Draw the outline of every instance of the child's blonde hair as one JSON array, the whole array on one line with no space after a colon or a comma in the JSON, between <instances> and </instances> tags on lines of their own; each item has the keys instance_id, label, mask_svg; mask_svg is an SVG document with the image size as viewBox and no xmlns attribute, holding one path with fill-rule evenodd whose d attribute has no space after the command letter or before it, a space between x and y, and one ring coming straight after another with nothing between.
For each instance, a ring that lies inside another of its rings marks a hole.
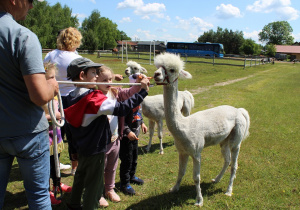
<instances>
[{"instance_id":1,"label":"child's blonde hair","mask_svg":"<svg viewBox=\"0 0 300 210\"><path fill-rule=\"evenodd\" d=\"M45 73L46 79L48 79L50 74L50 73L54 71L55 74L55 76L58 70L57 66L56 65L56 64L49 62L45 63L44 62Z\"/></svg>"},{"instance_id":2,"label":"child's blonde hair","mask_svg":"<svg viewBox=\"0 0 300 210\"><path fill-rule=\"evenodd\" d=\"M107 66L104 65L98 68L97 69L97 73L99 77L100 77L103 72L107 72L107 71L111 72L111 73L114 80L114 74L112 70L112 69Z\"/></svg>"}]
</instances>

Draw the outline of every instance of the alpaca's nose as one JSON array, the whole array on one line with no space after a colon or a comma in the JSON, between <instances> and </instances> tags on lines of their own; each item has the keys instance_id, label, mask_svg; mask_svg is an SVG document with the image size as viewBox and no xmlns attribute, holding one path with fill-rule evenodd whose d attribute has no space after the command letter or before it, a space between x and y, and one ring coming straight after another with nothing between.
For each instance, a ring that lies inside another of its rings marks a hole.
<instances>
[{"instance_id":1,"label":"alpaca's nose","mask_svg":"<svg viewBox=\"0 0 300 210\"><path fill-rule=\"evenodd\" d=\"M162 74L158 72L157 72L154 74L154 78L157 77L158 77Z\"/></svg>"}]
</instances>

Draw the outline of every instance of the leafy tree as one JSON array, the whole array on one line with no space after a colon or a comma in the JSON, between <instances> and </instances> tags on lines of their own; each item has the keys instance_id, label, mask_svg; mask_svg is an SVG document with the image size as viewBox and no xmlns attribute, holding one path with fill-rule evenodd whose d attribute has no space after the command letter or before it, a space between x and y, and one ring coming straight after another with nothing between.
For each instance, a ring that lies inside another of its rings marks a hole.
<instances>
[{"instance_id":1,"label":"leafy tree","mask_svg":"<svg viewBox=\"0 0 300 210\"><path fill-rule=\"evenodd\" d=\"M240 51L247 55L255 55L259 54L259 45L255 43L255 41L251 39L246 39L240 48Z\"/></svg>"},{"instance_id":2,"label":"leafy tree","mask_svg":"<svg viewBox=\"0 0 300 210\"><path fill-rule=\"evenodd\" d=\"M52 7L45 1L34 5L33 9L30 10L25 20L19 23L28 28L34 32L38 37L40 41L43 48L47 48L56 49L56 41L57 35L59 30L69 27L79 27L79 22L77 17L72 16L72 10L66 6L62 7L60 3L56 4Z\"/></svg>"},{"instance_id":3,"label":"leafy tree","mask_svg":"<svg viewBox=\"0 0 300 210\"><path fill-rule=\"evenodd\" d=\"M107 49L111 49L117 46L116 40L120 40L123 38L128 38L124 31L120 32L117 28L117 24L113 23L110 19L103 17L100 16L100 12L98 10L94 10L91 15L87 18L85 18L82 24L81 30L83 37L83 43L82 48L90 50Z\"/></svg>"},{"instance_id":4,"label":"leafy tree","mask_svg":"<svg viewBox=\"0 0 300 210\"><path fill-rule=\"evenodd\" d=\"M276 53L276 48L274 44L269 44L265 46L266 50L266 54L271 57L274 57Z\"/></svg>"},{"instance_id":5,"label":"leafy tree","mask_svg":"<svg viewBox=\"0 0 300 210\"><path fill-rule=\"evenodd\" d=\"M117 40L131 40L131 38L127 36L127 34L123 31L118 31L118 35L117 38L118 36Z\"/></svg>"},{"instance_id":6,"label":"leafy tree","mask_svg":"<svg viewBox=\"0 0 300 210\"><path fill-rule=\"evenodd\" d=\"M212 29L207 32L206 32L198 38L198 42L206 42L219 43L223 44L224 48L224 52L225 50L227 54L239 54L239 50L242 45L244 41L243 32L241 31L237 31L235 32L231 30L230 31L227 29L223 30L222 28L218 27L216 32L215 33Z\"/></svg>"},{"instance_id":7,"label":"leafy tree","mask_svg":"<svg viewBox=\"0 0 300 210\"><path fill-rule=\"evenodd\" d=\"M259 41L266 42L268 43L266 44L285 45L291 45L294 41L294 39L291 34L293 31L292 27L290 25L287 21L278 21L276 22L272 22L265 26L259 34Z\"/></svg>"}]
</instances>

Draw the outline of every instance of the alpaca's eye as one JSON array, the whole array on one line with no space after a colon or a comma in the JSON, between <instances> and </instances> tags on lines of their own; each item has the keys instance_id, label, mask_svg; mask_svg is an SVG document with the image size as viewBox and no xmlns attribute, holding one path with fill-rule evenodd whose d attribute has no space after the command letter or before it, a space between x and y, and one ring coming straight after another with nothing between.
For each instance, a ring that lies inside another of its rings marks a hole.
<instances>
[{"instance_id":1,"label":"alpaca's eye","mask_svg":"<svg viewBox=\"0 0 300 210\"><path fill-rule=\"evenodd\" d=\"M173 73L176 71L174 69L170 69L170 72Z\"/></svg>"}]
</instances>

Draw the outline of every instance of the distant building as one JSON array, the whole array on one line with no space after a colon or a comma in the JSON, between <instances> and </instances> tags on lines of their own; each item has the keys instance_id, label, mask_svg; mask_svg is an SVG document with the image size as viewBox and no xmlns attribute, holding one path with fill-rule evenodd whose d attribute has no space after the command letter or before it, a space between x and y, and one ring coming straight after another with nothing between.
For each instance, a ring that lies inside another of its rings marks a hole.
<instances>
[{"instance_id":1,"label":"distant building","mask_svg":"<svg viewBox=\"0 0 300 210\"><path fill-rule=\"evenodd\" d=\"M281 54L285 54L290 55L291 60L298 59L296 60L300 60L300 46L294 45L290 46L292 45L275 45L276 49L276 53Z\"/></svg>"},{"instance_id":2,"label":"distant building","mask_svg":"<svg viewBox=\"0 0 300 210\"><path fill-rule=\"evenodd\" d=\"M163 52L167 49L166 48L164 41L127 41L127 44L128 50L138 52L149 52L151 46L151 50L153 53L154 47L156 52ZM122 43L123 45L124 50L126 46L126 41L117 41L117 48L120 52L122 49ZM155 44L155 48L154 46Z\"/></svg>"}]
</instances>

